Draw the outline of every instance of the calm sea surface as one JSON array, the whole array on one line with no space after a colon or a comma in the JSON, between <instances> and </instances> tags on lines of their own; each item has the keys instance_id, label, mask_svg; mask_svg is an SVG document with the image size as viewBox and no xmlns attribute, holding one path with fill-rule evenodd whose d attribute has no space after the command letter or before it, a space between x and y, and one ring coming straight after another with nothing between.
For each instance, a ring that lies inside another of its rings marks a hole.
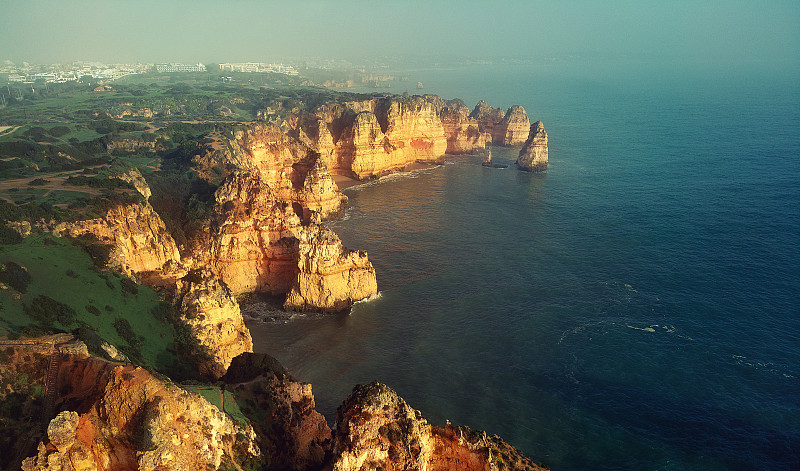
<instances>
[{"instance_id":1,"label":"calm sea surface","mask_svg":"<svg viewBox=\"0 0 800 471\"><path fill-rule=\"evenodd\" d=\"M438 168L389 178L345 191L352 203L344 219L330 223L348 247L367 250L378 274L380 298L356 305L349 316L298 315L250 324L256 348L276 356L298 379L312 383L318 407L332 423L335 410L355 384L379 380L393 388L433 424L463 424L497 434L553 470L610 469L689 470L742 469L800 469L800 82L797 75L762 73L661 73L633 68L624 73L608 65L594 69L553 65L545 67L502 66L414 72L429 93L463 98L469 107L484 98L493 106L523 105L533 120L542 119L550 137L550 168L543 174L484 168L475 157L459 157ZM493 148L495 162L513 163L517 149Z\"/></svg>"}]
</instances>

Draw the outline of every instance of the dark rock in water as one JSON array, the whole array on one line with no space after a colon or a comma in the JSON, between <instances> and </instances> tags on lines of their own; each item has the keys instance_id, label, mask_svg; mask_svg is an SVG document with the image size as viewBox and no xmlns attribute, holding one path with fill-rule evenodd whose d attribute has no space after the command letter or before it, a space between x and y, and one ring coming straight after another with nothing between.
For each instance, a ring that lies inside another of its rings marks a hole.
<instances>
[{"instance_id":1,"label":"dark rock in water","mask_svg":"<svg viewBox=\"0 0 800 471\"><path fill-rule=\"evenodd\" d=\"M490 168L498 168L503 169L508 167L508 165L498 164L497 164L490 162L484 162L483 161L482 166Z\"/></svg>"}]
</instances>

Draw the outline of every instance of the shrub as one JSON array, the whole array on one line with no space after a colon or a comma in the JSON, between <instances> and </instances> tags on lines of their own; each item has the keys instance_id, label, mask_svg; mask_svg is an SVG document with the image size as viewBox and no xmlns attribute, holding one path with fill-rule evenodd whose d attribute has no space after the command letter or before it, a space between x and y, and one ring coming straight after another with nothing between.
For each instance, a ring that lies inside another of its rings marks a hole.
<instances>
[{"instance_id":1,"label":"shrub","mask_svg":"<svg viewBox=\"0 0 800 471\"><path fill-rule=\"evenodd\" d=\"M66 126L56 126L49 129L48 133L52 136L56 137L60 137L70 132L70 128Z\"/></svg>"},{"instance_id":2,"label":"shrub","mask_svg":"<svg viewBox=\"0 0 800 471\"><path fill-rule=\"evenodd\" d=\"M120 281L121 287L123 292L127 292L135 296L138 294L138 286L136 282L128 278L122 278Z\"/></svg>"},{"instance_id":3,"label":"shrub","mask_svg":"<svg viewBox=\"0 0 800 471\"><path fill-rule=\"evenodd\" d=\"M0 225L0 244L17 244L21 242L23 238L18 232L4 225Z\"/></svg>"},{"instance_id":4,"label":"shrub","mask_svg":"<svg viewBox=\"0 0 800 471\"><path fill-rule=\"evenodd\" d=\"M124 318L117 318L113 325L119 336L135 349L138 349L142 342L136 335L133 330L128 320Z\"/></svg>"},{"instance_id":5,"label":"shrub","mask_svg":"<svg viewBox=\"0 0 800 471\"><path fill-rule=\"evenodd\" d=\"M20 293L26 293L28 285L32 279L30 275L25 268L12 261L10 261L0 266L0 281L8 285Z\"/></svg>"},{"instance_id":6,"label":"shrub","mask_svg":"<svg viewBox=\"0 0 800 471\"><path fill-rule=\"evenodd\" d=\"M49 326L56 320L64 326L69 326L75 322L76 314L75 310L71 307L54 299L44 295L39 295L33 299L30 305L26 304L23 305L24 312L35 321L44 326Z\"/></svg>"},{"instance_id":7,"label":"shrub","mask_svg":"<svg viewBox=\"0 0 800 471\"><path fill-rule=\"evenodd\" d=\"M76 336L86 344L89 351L96 354L103 352L102 348L103 340L93 327L81 322L80 327L73 332Z\"/></svg>"},{"instance_id":8,"label":"shrub","mask_svg":"<svg viewBox=\"0 0 800 471\"><path fill-rule=\"evenodd\" d=\"M35 178L37 179L32 180L27 184L30 186L41 186L50 183L50 181L43 178Z\"/></svg>"}]
</instances>

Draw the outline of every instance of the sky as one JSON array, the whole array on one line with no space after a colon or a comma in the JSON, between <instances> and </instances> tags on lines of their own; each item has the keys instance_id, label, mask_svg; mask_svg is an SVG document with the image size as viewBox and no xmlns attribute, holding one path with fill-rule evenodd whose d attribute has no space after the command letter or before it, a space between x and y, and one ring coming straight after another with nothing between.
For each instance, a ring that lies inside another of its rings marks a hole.
<instances>
[{"instance_id":1,"label":"sky","mask_svg":"<svg viewBox=\"0 0 800 471\"><path fill-rule=\"evenodd\" d=\"M428 57L515 58L587 56L656 61L759 63L800 62L800 0L618 0L528 0L460 1L304 0L284 1L260 0L3 0L0 10L0 60L48 63L88 60L107 62L203 62L271 61L317 57L356 60L365 57Z\"/></svg>"}]
</instances>

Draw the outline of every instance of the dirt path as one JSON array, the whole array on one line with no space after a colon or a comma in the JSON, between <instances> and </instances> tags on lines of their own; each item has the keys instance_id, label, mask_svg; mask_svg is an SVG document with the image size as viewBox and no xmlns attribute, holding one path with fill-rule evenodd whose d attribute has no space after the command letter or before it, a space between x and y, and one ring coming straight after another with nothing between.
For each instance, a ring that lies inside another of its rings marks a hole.
<instances>
[{"instance_id":1,"label":"dirt path","mask_svg":"<svg viewBox=\"0 0 800 471\"><path fill-rule=\"evenodd\" d=\"M22 126L0 126L0 136L8 134L12 134L14 132Z\"/></svg>"},{"instance_id":2,"label":"dirt path","mask_svg":"<svg viewBox=\"0 0 800 471\"><path fill-rule=\"evenodd\" d=\"M65 182L71 176L82 172L84 169L71 171L56 172L17 179L0 181L0 193L6 193L0 197L6 201L13 202L10 190L14 188L21 189L43 189L47 190L42 197L50 195L54 190L73 191L89 194L95 196L102 194L101 189L87 186L80 186L66 185ZM49 180L49 182L43 185L29 185L29 183L38 178Z\"/></svg>"}]
</instances>

